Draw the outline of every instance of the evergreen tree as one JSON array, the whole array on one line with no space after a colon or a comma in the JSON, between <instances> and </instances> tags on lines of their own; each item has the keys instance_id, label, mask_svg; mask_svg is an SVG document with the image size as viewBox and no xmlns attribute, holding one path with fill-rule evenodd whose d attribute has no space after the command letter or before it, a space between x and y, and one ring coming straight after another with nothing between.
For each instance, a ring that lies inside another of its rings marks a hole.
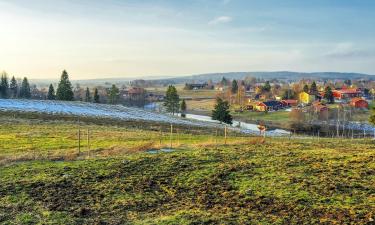
<instances>
[{"instance_id":1,"label":"evergreen tree","mask_svg":"<svg viewBox=\"0 0 375 225\"><path fill-rule=\"evenodd\" d=\"M185 119L186 115L186 110L187 108L186 103L184 98L181 103L180 110L181 108L181 117L184 117Z\"/></svg>"},{"instance_id":2,"label":"evergreen tree","mask_svg":"<svg viewBox=\"0 0 375 225\"><path fill-rule=\"evenodd\" d=\"M17 98L18 96L18 85L16 80L14 76L12 76L12 77L9 88L10 92L10 97L13 98Z\"/></svg>"},{"instance_id":3,"label":"evergreen tree","mask_svg":"<svg viewBox=\"0 0 375 225\"><path fill-rule=\"evenodd\" d=\"M231 90L232 94L236 94L238 91L238 84L236 80L233 80L232 82L232 86Z\"/></svg>"},{"instance_id":4,"label":"evergreen tree","mask_svg":"<svg viewBox=\"0 0 375 225\"><path fill-rule=\"evenodd\" d=\"M334 102L334 98L332 90L330 86L329 85L326 89L324 96L324 98L329 102L327 103L333 104Z\"/></svg>"},{"instance_id":5,"label":"evergreen tree","mask_svg":"<svg viewBox=\"0 0 375 225\"><path fill-rule=\"evenodd\" d=\"M56 99L55 92L54 88L52 84L50 84L47 96L48 101L49 100L54 100Z\"/></svg>"},{"instance_id":6,"label":"evergreen tree","mask_svg":"<svg viewBox=\"0 0 375 225\"><path fill-rule=\"evenodd\" d=\"M269 81L266 81L265 85L262 87L262 90L265 92L270 92L271 90L271 86Z\"/></svg>"},{"instance_id":7,"label":"evergreen tree","mask_svg":"<svg viewBox=\"0 0 375 225\"><path fill-rule=\"evenodd\" d=\"M7 74L5 72L1 75L0 88L0 97L3 98L8 98L9 94L9 86Z\"/></svg>"},{"instance_id":8,"label":"evergreen tree","mask_svg":"<svg viewBox=\"0 0 375 225\"><path fill-rule=\"evenodd\" d=\"M94 93L94 103L100 103L99 94L98 95L98 90L99 89L95 88Z\"/></svg>"},{"instance_id":9,"label":"evergreen tree","mask_svg":"<svg viewBox=\"0 0 375 225\"><path fill-rule=\"evenodd\" d=\"M20 96L21 98L25 98L27 99L31 98L31 94L30 87L28 80L25 76L24 78L21 85L20 92Z\"/></svg>"},{"instance_id":10,"label":"evergreen tree","mask_svg":"<svg viewBox=\"0 0 375 225\"><path fill-rule=\"evenodd\" d=\"M62 73L61 77L56 93L56 97L58 100L69 101L73 101L74 99L74 94L72 90L72 86L70 80L69 82L69 78L68 73L64 70Z\"/></svg>"},{"instance_id":11,"label":"evergreen tree","mask_svg":"<svg viewBox=\"0 0 375 225\"><path fill-rule=\"evenodd\" d=\"M295 97L295 92L293 90L289 89L288 89L286 90L285 90L282 96L282 99L286 100L287 99L294 99Z\"/></svg>"},{"instance_id":12,"label":"evergreen tree","mask_svg":"<svg viewBox=\"0 0 375 225\"><path fill-rule=\"evenodd\" d=\"M166 95L164 102L164 106L166 107L167 112L169 112L173 114L178 113L179 109L179 103L180 101L179 96L175 87L171 85L170 85L167 90Z\"/></svg>"},{"instance_id":13,"label":"evergreen tree","mask_svg":"<svg viewBox=\"0 0 375 225\"><path fill-rule=\"evenodd\" d=\"M317 86L315 81L313 81L313 83L311 85L310 90L311 94L317 95L318 93L318 91Z\"/></svg>"},{"instance_id":14,"label":"evergreen tree","mask_svg":"<svg viewBox=\"0 0 375 225\"><path fill-rule=\"evenodd\" d=\"M307 84L305 84L303 88L303 91L307 93L309 93L309 88Z\"/></svg>"},{"instance_id":15,"label":"evergreen tree","mask_svg":"<svg viewBox=\"0 0 375 225\"><path fill-rule=\"evenodd\" d=\"M216 104L214 109L212 112L212 119L215 120L229 124L232 124L232 116L230 115L229 104L227 101L223 101L221 98L217 98L216 100Z\"/></svg>"},{"instance_id":16,"label":"evergreen tree","mask_svg":"<svg viewBox=\"0 0 375 225\"><path fill-rule=\"evenodd\" d=\"M109 103L112 104L117 104L119 97L119 90L116 86L116 85L113 84L109 91Z\"/></svg>"},{"instance_id":17,"label":"evergreen tree","mask_svg":"<svg viewBox=\"0 0 375 225\"><path fill-rule=\"evenodd\" d=\"M221 81L221 85L223 86L227 86L228 82L228 81L224 76Z\"/></svg>"},{"instance_id":18,"label":"evergreen tree","mask_svg":"<svg viewBox=\"0 0 375 225\"><path fill-rule=\"evenodd\" d=\"M85 95L85 101L87 102L91 102L91 97L89 88L87 87Z\"/></svg>"}]
</instances>

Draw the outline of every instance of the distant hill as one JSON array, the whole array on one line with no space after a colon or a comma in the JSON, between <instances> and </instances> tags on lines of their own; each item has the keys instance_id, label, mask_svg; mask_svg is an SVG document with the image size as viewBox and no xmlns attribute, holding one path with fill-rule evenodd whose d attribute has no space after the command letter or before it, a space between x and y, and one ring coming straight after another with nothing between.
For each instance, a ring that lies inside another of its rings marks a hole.
<instances>
[{"instance_id":1,"label":"distant hill","mask_svg":"<svg viewBox=\"0 0 375 225\"><path fill-rule=\"evenodd\" d=\"M258 78L269 79L298 80L303 78L320 79L358 79L375 80L375 75L356 73L327 72L317 72L309 73L301 72L279 71L275 71L273 72L237 72L215 73L200 74L185 76L158 76L160 77L152 76L137 76L118 78L86 79L88 80L72 80L72 84L74 85L78 83L84 86L86 85L93 86L101 85L108 86L111 84L121 85L119 84L126 84L133 80L137 79L152 80L156 83L167 84L183 83L192 82L204 82L210 80L215 82L219 81L224 77L231 79L243 79L247 76L250 76ZM48 80L34 79L30 82L43 86L47 86L51 83L57 84L58 80Z\"/></svg>"},{"instance_id":2,"label":"distant hill","mask_svg":"<svg viewBox=\"0 0 375 225\"><path fill-rule=\"evenodd\" d=\"M308 78L315 79L358 79L375 80L375 76L373 75L357 73L351 73L329 72L319 72L307 73L301 72L279 71L273 72L238 72L216 73L203 74L195 75L178 77L165 79L160 79L165 80L173 81L173 83L179 83L190 82L195 81L195 82L211 80L215 82L220 81L224 77L231 79L243 79L247 76L250 76L258 78L269 79L277 79L294 80L298 80L303 78L310 79Z\"/></svg>"}]
</instances>

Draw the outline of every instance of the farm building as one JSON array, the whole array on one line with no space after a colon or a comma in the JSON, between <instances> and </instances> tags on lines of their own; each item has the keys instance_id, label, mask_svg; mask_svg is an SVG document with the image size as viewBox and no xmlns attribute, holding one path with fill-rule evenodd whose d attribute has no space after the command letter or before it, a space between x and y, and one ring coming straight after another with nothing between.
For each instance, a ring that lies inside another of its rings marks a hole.
<instances>
[{"instance_id":1,"label":"farm building","mask_svg":"<svg viewBox=\"0 0 375 225\"><path fill-rule=\"evenodd\" d=\"M340 99L353 98L361 97L362 93L362 92L357 89L342 89L338 90L333 90L333 95L336 99Z\"/></svg>"},{"instance_id":2,"label":"farm building","mask_svg":"<svg viewBox=\"0 0 375 225\"><path fill-rule=\"evenodd\" d=\"M297 106L298 105L298 101L293 99L288 99L280 101L287 107Z\"/></svg>"},{"instance_id":3,"label":"farm building","mask_svg":"<svg viewBox=\"0 0 375 225\"><path fill-rule=\"evenodd\" d=\"M185 89L190 90L206 89L207 89L208 85L208 83L206 82L204 83L186 83L185 85Z\"/></svg>"},{"instance_id":4,"label":"farm building","mask_svg":"<svg viewBox=\"0 0 375 225\"><path fill-rule=\"evenodd\" d=\"M319 102L314 102L312 105L313 109L315 113L319 113L324 111L328 111L328 107L327 106L322 104Z\"/></svg>"},{"instance_id":5,"label":"farm building","mask_svg":"<svg viewBox=\"0 0 375 225\"><path fill-rule=\"evenodd\" d=\"M361 98L353 98L350 103L351 106L357 108L368 108L369 106L368 102L365 100Z\"/></svg>"},{"instance_id":6,"label":"farm building","mask_svg":"<svg viewBox=\"0 0 375 225\"><path fill-rule=\"evenodd\" d=\"M311 94L305 92L301 92L299 95L299 99L300 103L307 104L309 104L315 101L316 97L315 95L311 95Z\"/></svg>"},{"instance_id":7,"label":"farm building","mask_svg":"<svg viewBox=\"0 0 375 225\"><path fill-rule=\"evenodd\" d=\"M255 107L256 110L259 111L265 112L266 111L272 111L282 109L283 107L282 103L278 101L266 101L262 102L258 102Z\"/></svg>"}]
</instances>

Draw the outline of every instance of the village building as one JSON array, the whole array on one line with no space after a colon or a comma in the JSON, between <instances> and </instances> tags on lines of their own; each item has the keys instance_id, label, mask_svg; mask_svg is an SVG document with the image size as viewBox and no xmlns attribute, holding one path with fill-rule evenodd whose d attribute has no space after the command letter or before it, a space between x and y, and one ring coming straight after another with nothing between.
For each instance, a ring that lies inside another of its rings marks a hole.
<instances>
[{"instance_id":1,"label":"village building","mask_svg":"<svg viewBox=\"0 0 375 225\"><path fill-rule=\"evenodd\" d=\"M288 99L280 101L287 106L285 107L290 107L297 106L298 104L298 100L291 99Z\"/></svg>"},{"instance_id":2,"label":"village building","mask_svg":"<svg viewBox=\"0 0 375 225\"><path fill-rule=\"evenodd\" d=\"M185 85L185 89L189 90L193 90L206 89L208 88L208 83L206 82L204 83L186 83Z\"/></svg>"},{"instance_id":3,"label":"village building","mask_svg":"<svg viewBox=\"0 0 375 225\"><path fill-rule=\"evenodd\" d=\"M369 107L369 103L365 100L361 98L353 98L350 103L351 106L357 108L367 109Z\"/></svg>"},{"instance_id":4,"label":"village building","mask_svg":"<svg viewBox=\"0 0 375 225\"><path fill-rule=\"evenodd\" d=\"M305 92L301 92L299 95L299 99L300 103L305 104L310 104L316 100L316 96Z\"/></svg>"},{"instance_id":5,"label":"village building","mask_svg":"<svg viewBox=\"0 0 375 225\"><path fill-rule=\"evenodd\" d=\"M263 112L268 111L275 111L283 108L283 104L279 101L265 101L263 102L258 102L255 107L256 110L259 111Z\"/></svg>"},{"instance_id":6,"label":"village building","mask_svg":"<svg viewBox=\"0 0 375 225\"><path fill-rule=\"evenodd\" d=\"M337 99L342 100L340 99L357 98L362 96L362 92L360 90L356 89L342 89L338 90L333 90L333 96Z\"/></svg>"}]
</instances>

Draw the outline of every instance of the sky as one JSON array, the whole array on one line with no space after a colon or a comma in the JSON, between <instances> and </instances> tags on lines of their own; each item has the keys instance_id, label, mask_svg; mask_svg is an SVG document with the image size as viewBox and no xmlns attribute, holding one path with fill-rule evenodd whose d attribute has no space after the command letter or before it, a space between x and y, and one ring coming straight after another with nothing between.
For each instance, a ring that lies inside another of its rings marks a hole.
<instances>
[{"instance_id":1,"label":"sky","mask_svg":"<svg viewBox=\"0 0 375 225\"><path fill-rule=\"evenodd\" d=\"M65 68L72 79L88 79L118 77L137 77L170 76L209 73L215 72L252 71L285 71L318 72L322 71L355 72L375 74L375 0L316 0L312 1L290 0L155 0L27 0L0 0L0 70L19 77L27 76L32 79L57 79Z\"/></svg>"}]
</instances>

